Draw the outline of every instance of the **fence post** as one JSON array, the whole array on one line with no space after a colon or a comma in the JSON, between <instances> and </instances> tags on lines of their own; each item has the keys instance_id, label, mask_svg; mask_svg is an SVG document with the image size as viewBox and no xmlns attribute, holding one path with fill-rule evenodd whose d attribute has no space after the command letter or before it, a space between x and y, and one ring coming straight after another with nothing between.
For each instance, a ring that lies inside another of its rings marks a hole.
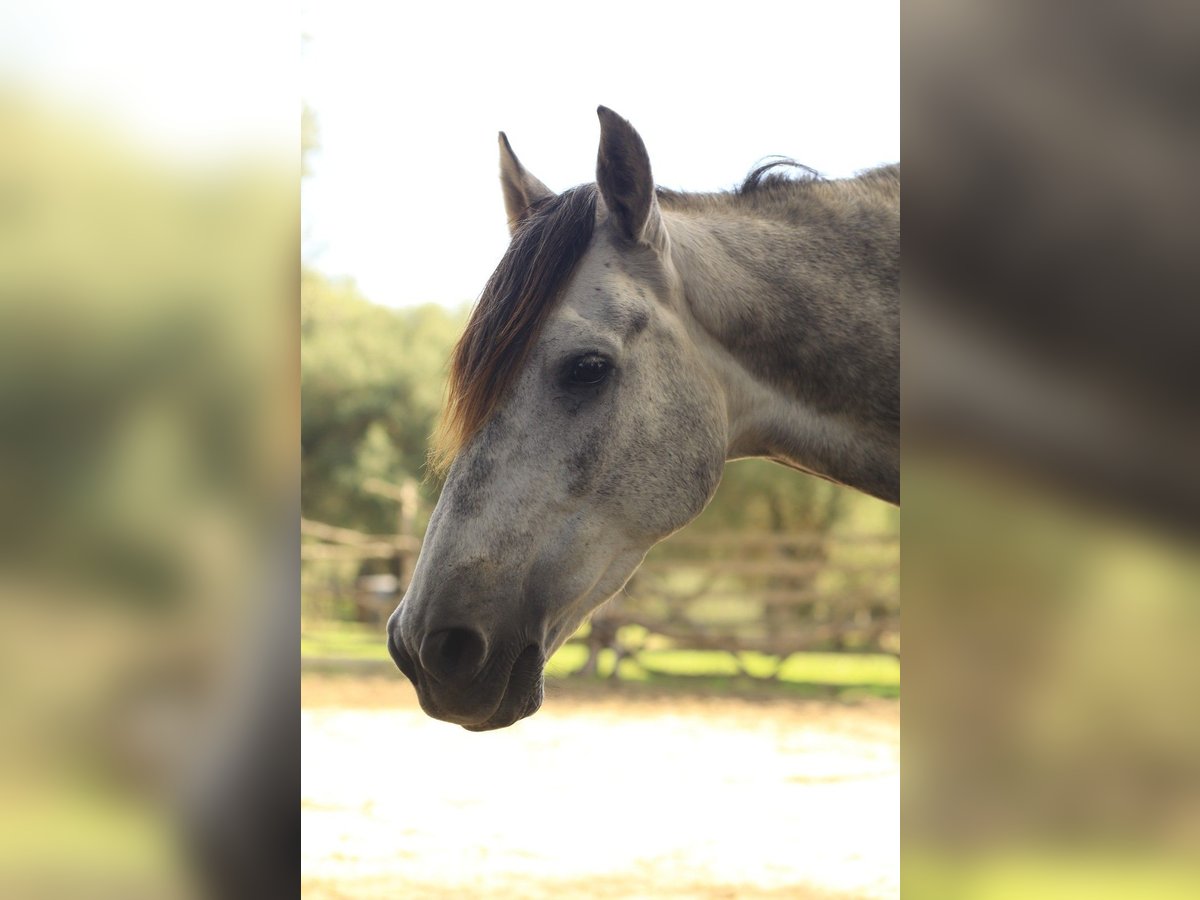
<instances>
[{"instance_id":1,"label":"fence post","mask_svg":"<svg viewBox=\"0 0 1200 900\"><path fill-rule=\"evenodd\" d=\"M391 500L398 504L397 521L397 532L393 557L395 566L399 592L403 593L407 588L412 571L416 553L405 546L409 538L415 539L415 524L419 501L418 483L412 478L406 478L402 484L396 485L377 478L369 478L362 484L365 490Z\"/></svg>"}]
</instances>

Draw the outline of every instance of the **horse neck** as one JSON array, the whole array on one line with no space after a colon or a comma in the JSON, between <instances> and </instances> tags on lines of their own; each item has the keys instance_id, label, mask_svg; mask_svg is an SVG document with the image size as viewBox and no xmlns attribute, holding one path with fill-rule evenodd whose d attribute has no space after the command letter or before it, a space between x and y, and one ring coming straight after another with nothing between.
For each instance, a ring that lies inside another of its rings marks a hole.
<instances>
[{"instance_id":1,"label":"horse neck","mask_svg":"<svg viewBox=\"0 0 1200 900\"><path fill-rule=\"evenodd\" d=\"M729 198L730 207L664 209L674 267L682 284L692 333L725 389L730 423L729 458L767 457L893 502L899 500L899 232L898 199L849 181L794 186L798 201L785 216L732 205L747 198Z\"/></svg>"}]
</instances>

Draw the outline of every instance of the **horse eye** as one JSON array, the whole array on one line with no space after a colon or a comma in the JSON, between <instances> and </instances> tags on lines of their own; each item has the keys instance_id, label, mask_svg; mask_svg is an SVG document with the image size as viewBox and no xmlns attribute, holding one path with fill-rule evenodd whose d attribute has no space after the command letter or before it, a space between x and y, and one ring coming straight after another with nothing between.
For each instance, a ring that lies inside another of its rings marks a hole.
<instances>
[{"instance_id":1,"label":"horse eye","mask_svg":"<svg viewBox=\"0 0 1200 900\"><path fill-rule=\"evenodd\" d=\"M611 364L604 358L594 354L581 357L574 361L571 367L568 379L571 384L583 386L596 385L605 380L611 369Z\"/></svg>"}]
</instances>

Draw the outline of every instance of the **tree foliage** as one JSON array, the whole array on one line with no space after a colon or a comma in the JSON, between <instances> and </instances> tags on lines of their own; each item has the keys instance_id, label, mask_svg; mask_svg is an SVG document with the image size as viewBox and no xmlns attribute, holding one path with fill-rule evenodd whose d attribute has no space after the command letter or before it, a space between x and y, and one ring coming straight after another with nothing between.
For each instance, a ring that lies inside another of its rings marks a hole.
<instances>
[{"instance_id":1,"label":"tree foliage","mask_svg":"<svg viewBox=\"0 0 1200 900\"><path fill-rule=\"evenodd\" d=\"M361 490L363 482L371 476L397 482L409 477L424 481L426 445L443 398L445 367L452 346L465 322L465 315L432 305L398 311L367 302L351 281L334 282L308 270L302 274L301 322L302 386L302 511L307 517L371 531L391 531L395 525L392 505ZM423 482L426 513L435 498L437 485Z\"/></svg>"}]
</instances>

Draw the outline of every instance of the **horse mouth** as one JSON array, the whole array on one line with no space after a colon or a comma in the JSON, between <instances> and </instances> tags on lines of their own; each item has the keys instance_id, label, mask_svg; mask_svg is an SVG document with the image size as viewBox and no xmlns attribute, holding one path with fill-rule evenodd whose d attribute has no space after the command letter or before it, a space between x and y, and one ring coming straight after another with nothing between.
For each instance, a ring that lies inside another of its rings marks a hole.
<instances>
[{"instance_id":1,"label":"horse mouth","mask_svg":"<svg viewBox=\"0 0 1200 900\"><path fill-rule=\"evenodd\" d=\"M397 666L413 685L423 710L432 717L458 725L472 731L487 731L506 727L536 712L542 706L544 657L539 644L527 645L506 669L492 665L483 680L448 693L436 689L435 684L398 640L390 627L386 641L389 652ZM493 704L485 705L480 693L499 697ZM494 690L502 677L503 683L499 691Z\"/></svg>"},{"instance_id":2,"label":"horse mouth","mask_svg":"<svg viewBox=\"0 0 1200 900\"><path fill-rule=\"evenodd\" d=\"M484 721L472 724L462 724L465 729L475 732L494 730L510 726L521 719L533 714L540 708L543 697L543 659L539 646L531 644L520 653L512 665L504 691L496 710Z\"/></svg>"}]
</instances>

